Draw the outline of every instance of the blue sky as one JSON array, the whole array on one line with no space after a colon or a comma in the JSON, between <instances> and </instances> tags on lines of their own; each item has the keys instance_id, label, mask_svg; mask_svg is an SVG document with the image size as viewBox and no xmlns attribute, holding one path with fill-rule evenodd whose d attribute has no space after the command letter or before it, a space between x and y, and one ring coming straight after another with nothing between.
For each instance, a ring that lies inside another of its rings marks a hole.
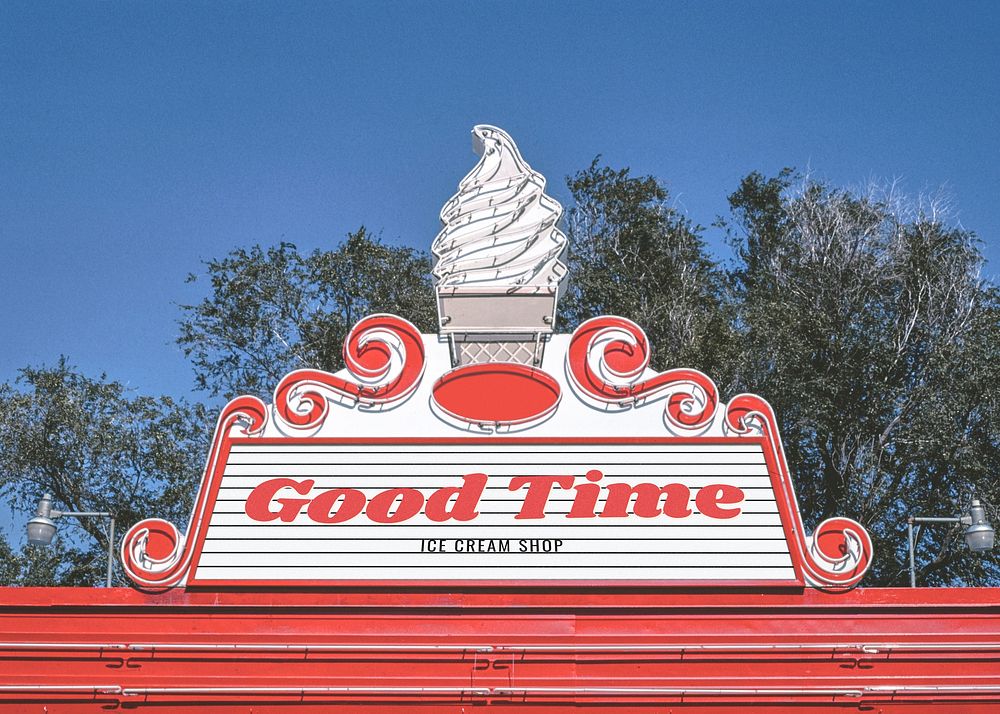
<instances>
[{"instance_id":1,"label":"blue sky","mask_svg":"<svg viewBox=\"0 0 1000 714\"><path fill-rule=\"evenodd\" d=\"M442 3L0 3L0 277L4 305L0 315L0 380L12 379L21 365L53 363L61 353L89 374L105 372L145 393L189 394L192 371L174 344L179 303L198 301L205 282L186 285L184 276L238 246L292 241L305 250L330 246L363 223L389 242L427 248L438 229L438 210L474 162L468 131L476 123L495 123L512 133L530 164L548 176L552 195L566 203L565 176L587 166L598 152L612 165L659 176L693 221L706 225L726 210L726 196L746 172L796 166L841 185L897 176L911 194L947 186L963 224L984 239L991 277L1000 272L1000 7L997 3L775 3ZM705 233L720 256L726 252L717 232Z\"/></svg>"}]
</instances>

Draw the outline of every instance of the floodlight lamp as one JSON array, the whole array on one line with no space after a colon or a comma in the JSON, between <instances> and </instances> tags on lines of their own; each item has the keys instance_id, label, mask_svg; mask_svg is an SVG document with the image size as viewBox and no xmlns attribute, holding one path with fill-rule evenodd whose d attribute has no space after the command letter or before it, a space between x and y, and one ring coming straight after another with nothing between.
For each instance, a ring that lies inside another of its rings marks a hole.
<instances>
[{"instance_id":1,"label":"floodlight lamp","mask_svg":"<svg viewBox=\"0 0 1000 714\"><path fill-rule=\"evenodd\" d=\"M28 522L27 527L27 537L29 545L40 546L49 546L56 530L56 525L51 519L43 517L35 517Z\"/></svg>"},{"instance_id":2,"label":"floodlight lamp","mask_svg":"<svg viewBox=\"0 0 1000 714\"><path fill-rule=\"evenodd\" d=\"M49 546L56 531L56 525L50 516L52 515L52 496L46 493L40 500L35 515L27 524L27 540L30 545L39 546Z\"/></svg>"},{"instance_id":3,"label":"floodlight lamp","mask_svg":"<svg viewBox=\"0 0 1000 714\"><path fill-rule=\"evenodd\" d=\"M979 500L974 499L968 517L970 524L965 533L965 541L970 550L974 552L983 552L991 550L994 546L995 532L986 515L986 510Z\"/></svg>"}]
</instances>

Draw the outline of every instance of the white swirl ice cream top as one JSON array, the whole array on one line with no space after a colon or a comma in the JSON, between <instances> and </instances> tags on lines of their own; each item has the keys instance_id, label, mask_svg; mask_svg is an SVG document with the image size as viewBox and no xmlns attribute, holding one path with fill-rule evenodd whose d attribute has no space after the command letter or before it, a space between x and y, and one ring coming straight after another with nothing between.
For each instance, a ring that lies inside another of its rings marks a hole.
<instances>
[{"instance_id":1,"label":"white swirl ice cream top","mask_svg":"<svg viewBox=\"0 0 1000 714\"><path fill-rule=\"evenodd\" d=\"M432 251L438 259L434 271L439 291L463 287L493 289L501 288L508 292L529 291L556 287L567 270L558 258L566 246L566 236L556 227L563 210L560 204L544 193L546 179L526 163L509 135L501 129L487 125L477 125L473 130L473 148L482 158L460 183L458 191L443 207L440 216L444 227L432 243Z\"/></svg>"}]
</instances>

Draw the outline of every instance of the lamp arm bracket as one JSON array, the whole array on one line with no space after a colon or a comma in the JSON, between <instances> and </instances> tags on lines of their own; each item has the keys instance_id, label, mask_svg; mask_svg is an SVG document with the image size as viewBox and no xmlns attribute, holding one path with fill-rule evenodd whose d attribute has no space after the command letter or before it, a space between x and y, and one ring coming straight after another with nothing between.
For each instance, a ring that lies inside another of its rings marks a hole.
<instances>
[{"instance_id":1,"label":"lamp arm bracket","mask_svg":"<svg viewBox=\"0 0 1000 714\"><path fill-rule=\"evenodd\" d=\"M954 517L911 517L912 522L917 524L921 523L958 524L964 522L962 518Z\"/></svg>"}]
</instances>

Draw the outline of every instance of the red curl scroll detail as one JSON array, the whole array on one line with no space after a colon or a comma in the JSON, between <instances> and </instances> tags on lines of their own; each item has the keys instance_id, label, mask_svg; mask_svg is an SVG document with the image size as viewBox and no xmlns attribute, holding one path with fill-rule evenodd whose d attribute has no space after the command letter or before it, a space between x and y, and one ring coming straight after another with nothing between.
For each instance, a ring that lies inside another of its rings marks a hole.
<instances>
[{"instance_id":1,"label":"red curl scroll detail","mask_svg":"<svg viewBox=\"0 0 1000 714\"><path fill-rule=\"evenodd\" d=\"M853 587L859 583L870 566L873 554L873 546L869 535L863 526L852 519L841 517L831 518L819 524L812 535L806 536L791 482L776 490L776 495L784 500L785 511L794 520L794 536L791 545L798 550L806 580L812 586L823 589L844 589ZM759 435L765 437L766 449L770 449L770 456L782 474L789 474L774 412L765 400L755 395L742 394L733 398L727 406L724 425L727 431L742 436Z\"/></svg>"},{"instance_id":2,"label":"red curl scroll detail","mask_svg":"<svg viewBox=\"0 0 1000 714\"><path fill-rule=\"evenodd\" d=\"M135 524L126 533L121 541L120 554L125 572L138 586L153 589L168 588L181 583L185 578L192 562L193 546L200 533L208 524L207 502L210 490L209 485L218 467L224 441L232 437L260 437L267 422L267 407L261 400L251 396L243 396L230 401L220 415L204 476L198 492L199 496L185 537L172 523L161 519L146 519Z\"/></svg>"},{"instance_id":3,"label":"red curl scroll detail","mask_svg":"<svg viewBox=\"0 0 1000 714\"><path fill-rule=\"evenodd\" d=\"M385 408L410 396L417 388L423 375L425 364L425 349L418 329L405 319L390 314L377 314L366 317L353 326L342 349L347 370L335 374L313 369L296 370L285 376L275 389L274 404L277 416L282 423L298 431L315 429L325 421L332 401L352 406L356 404L369 409Z\"/></svg>"},{"instance_id":4,"label":"red curl scroll detail","mask_svg":"<svg viewBox=\"0 0 1000 714\"><path fill-rule=\"evenodd\" d=\"M673 369L643 378L647 371L651 354L649 343L644 331L634 322L621 317L603 316L584 321L573 334L566 359L566 373L578 396L592 406L606 410L617 407L624 409L661 398L668 397L664 416L668 427L684 432L699 431L711 425L718 405L718 395L715 383L706 375L694 369Z\"/></svg>"},{"instance_id":5,"label":"red curl scroll detail","mask_svg":"<svg viewBox=\"0 0 1000 714\"><path fill-rule=\"evenodd\" d=\"M807 572L807 576L811 583L818 587L850 587L858 583L869 568L873 551L873 546L869 535L862 525L851 519L839 517L826 520L819 524L812 535L808 539L810 552L812 556L811 563L817 572Z\"/></svg>"}]
</instances>

